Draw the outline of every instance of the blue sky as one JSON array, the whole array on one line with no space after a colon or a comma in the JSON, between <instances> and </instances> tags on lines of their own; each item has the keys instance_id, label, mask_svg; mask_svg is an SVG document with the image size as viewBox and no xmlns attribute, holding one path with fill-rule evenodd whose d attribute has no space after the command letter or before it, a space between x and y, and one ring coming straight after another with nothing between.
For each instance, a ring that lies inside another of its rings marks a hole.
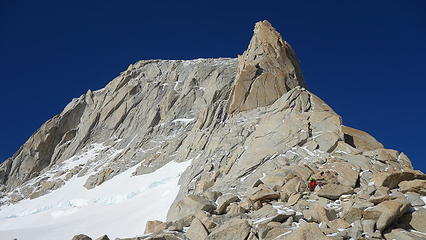
<instances>
[{"instance_id":1,"label":"blue sky","mask_svg":"<svg viewBox=\"0 0 426 240\"><path fill-rule=\"evenodd\" d=\"M0 106L0 161L13 154L42 123L60 112L71 99L79 96L87 91L101 88L132 63L142 59L189 59L203 57L235 57L247 48L255 21L268 19L294 48L302 64L302 68L309 89L321 97L343 117L344 124L369 132L387 147L405 152L411 159L416 168L426 172L426 155L424 140L426 133L425 83L426 57L426 1L215 1L36 1L0 0L0 75L1 83Z\"/></svg>"}]
</instances>

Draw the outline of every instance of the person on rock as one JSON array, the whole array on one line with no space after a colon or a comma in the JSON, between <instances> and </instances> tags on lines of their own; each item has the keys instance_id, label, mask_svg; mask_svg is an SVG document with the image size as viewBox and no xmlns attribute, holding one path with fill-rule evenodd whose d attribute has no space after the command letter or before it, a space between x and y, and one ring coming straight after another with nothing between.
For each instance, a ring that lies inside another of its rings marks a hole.
<instances>
[{"instance_id":1,"label":"person on rock","mask_svg":"<svg viewBox=\"0 0 426 240\"><path fill-rule=\"evenodd\" d=\"M308 187L310 191L314 191L314 190L318 184L315 178L311 177L308 179Z\"/></svg>"}]
</instances>

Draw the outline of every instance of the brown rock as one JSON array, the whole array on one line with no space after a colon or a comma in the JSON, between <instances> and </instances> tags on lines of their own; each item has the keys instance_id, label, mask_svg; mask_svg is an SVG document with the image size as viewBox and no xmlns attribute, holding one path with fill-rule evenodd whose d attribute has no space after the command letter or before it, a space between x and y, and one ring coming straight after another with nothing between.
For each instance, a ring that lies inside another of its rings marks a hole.
<instances>
[{"instance_id":1,"label":"brown rock","mask_svg":"<svg viewBox=\"0 0 426 240\"><path fill-rule=\"evenodd\" d=\"M288 200L286 205L288 206L292 206L292 205L296 204L301 197L302 195L299 193L295 193L291 195L290 196Z\"/></svg>"},{"instance_id":2,"label":"brown rock","mask_svg":"<svg viewBox=\"0 0 426 240\"><path fill-rule=\"evenodd\" d=\"M405 181L409 181L415 179L416 177L420 177L417 172L411 171L405 171L401 172L382 172L375 174L372 180L372 181L376 187L384 186L389 188L392 189L397 187L400 182Z\"/></svg>"},{"instance_id":3,"label":"brown rock","mask_svg":"<svg viewBox=\"0 0 426 240\"><path fill-rule=\"evenodd\" d=\"M351 208L343 217L343 219L349 223L352 223L356 221L361 219L363 215L363 211L361 209L355 208Z\"/></svg>"},{"instance_id":4,"label":"brown rock","mask_svg":"<svg viewBox=\"0 0 426 240\"><path fill-rule=\"evenodd\" d=\"M337 229L345 229L350 227L351 225L346 221L342 219L339 218L328 222L327 224L330 228Z\"/></svg>"},{"instance_id":5,"label":"brown rock","mask_svg":"<svg viewBox=\"0 0 426 240\"><path fill-rule=\"evenodd\" d=\"M220 214L224 214L226 209L230 204L230 203L235 202L239 200L238 196L236 196L232 194L227 194L220 196L217 200L217 207L216 211L220 216Z\"/></svg>"},{"instance_id":6,"label":"brown rock","mask_svg":"<svg viewBox=\"0 0 426 240\"><path fill-rule=\"evenodd\" d=\"M208 211L206 212L211 212L216 208L215 204L203 197L198 195L192 195L192 194L187 196L178 202L177 202L176 206L171 208L169 211L168 216L168 220L171 221L175 221L188 216L193 215L199 210Z\"/></svg>"},{"instance_id":7,"label":"brown rock","mask_svg":"<svg viewBox=\"0 0 426 240\"><path fill-rule=\"evenodd\" d=\"M238 240L246 240L250 233L250 228L251 228L247 220L234 218L230 220L225 222L217 228L212 232L210 234L206 239L209 240L223 240L227 239Z\"/></svg>"},{"instance_id":8,"label":"brown rock","mask_svg":"<svg viewBox=\"0 0 426 240\"><path fill-rule=\"evenodd\" d=\"M275 239L277 240L328 240L332 240L332 238L328 237L324 234L316 223L304 223L298 228L297 228L290 233L288 234L282 235L278 238Z\"/></svg>"},{"instance_id":9,"label":"brown rock","mask_svg":"<svg viewBox=\"0 0 426 240\"><path fill-rule=\"evenodd\" d=\"M291 179L281 188L281 192L288 195L289 196L294 193L298 193L301 192L306 191L307 187L305 181L301 181L303 180L299 177L295 177Z\"/></svg>"},{"instance_id":10,"label":"brown rock","mask_svg":"<svg viewBox=\"0 0 426 240\"><path fill-rule=\"evenodd\" d=\"M418 231L422 232L426 232L426 209L422 208L420 210L414 211L415 212L403 216L400 221L401 222L408 224L410 227Z\"/></svg>"},{"instance_id":11,"label":"brown rock","mask_svg":"<svg viewBox=\"0 0 426 240\"><path fill-rule=\"evenodd\" d=\"M380 216L377 220L376 227L378 230L382 231L387 227L393 222L401 216L406 213L410 206L408 201L407 200L399 199L394 199L396 200L391 200L385 201L381 203L371 210L380 212Z\"/></svg>"},{"instance_id":12,"label":"brown rock","mask_svg":"<svg viewBox=\"0 0 426 240\"><path fill-rule=\"evenodd\" d=\"M323 186L322 186L320 190L317 193L318 196L327 198L331 200L335 200L339 198L341 195L348 194L353 192L353 189L350 187L342 185L332 184L327 184Z\"/></svg>"},{"instance_id":13,"label":"brown rock","mask_svg":"<svg viewBox=\"0 0 426 240\"><path fill-rule=\"evenodd\" d=\"M333 163L326 164L325 163L324 168L332 170L336 172L337 176L337 182L343 185L351 187L355 187L359 177L359 169L355 166L352 164L348 162L335 162ZM331 183L329 182L327 181L327 183Z\"/></svg>"},{"instance_id":14,"label":"brown rock","mask_svg":"<svg viewBox=\"0 0 426 240\"><path fill-rule=\"evenodd\" d=\"M263 240L271 240L276 239L278 240L282 238L279 236L284 236L285 234L290 232L292 230L289 228L278 226L276 227L274 227L268 230L265 235L262 239Z\"/></svg>"},{"instance_id":15,"label":"brown rock","mask_svg":"<svg viewBox=\"0 0 426 240\"><path fill-rule=\"evenodd\" d=\"M162 231L166 229L167 228L166 223L156 220L152 221L147 221L144 233L146 234L153 233L157 233Z\"/></svg>"},{"instance_id":16,"label":"brown rock","mask_svg":"<svg viewBox=\"0 0 426 240\"><path fill-rule=\"evenodd\" d=\"M204 239L208 236L208 232L204 225L201 222L201 221L196 218L194 218L187 232L185 233L186 237L190 239L191 240L197 240Z\"/></svg>"},{"instance_id":17,"label":"brown rock","mask_svg":"<svg viewBox=\"0 0 426 240\"><path fill-rule=\"evenodd\" d=\"M279 198L280 197L279 193L276 192L262 184L252 190L250 195L248 196L250 200L255 201L274 200Z\"/></svg>"},{"instance_id":18,"label":"brown rock","mask_svg":"<svg viewBox=\"0 0 426 240\"><path fill-rule=\"evenodd\" d=\"M395 228L397 229L393 229L388 232L384 233L384 236L386 240L422 240L426 239L426 234L420 233L410 232L406 230L399 228Z\"/></svg>"},{"instance_id":19,"label":"brown rock","mask_svg":"<svg viewBox=\"0 0 426 240\"><path fill-rule=\"evenodd\" d=\"M297 86L304 86L303 78L301 72L298 61L293 50L288 43L284 41L280 35L267 20L256 23L253 37L251 40L248 48L243 55L238 58L238 67L237 74L232 91L230 96L228 112L230 114L252 109L263 106L270 105L291 89Z\"/></svg>"},{"instance_id":20,"label":"brown rock","mask_svg":"<svg viewBox=\"0 0 426 240\"><path fill-rule=\"evenodd\" d=\"M342 129L345 135L345 142L347 143L353 147L362 151L367 151L377 149L385 147L373 137L369 134L363 131L349 127L345 126L342 126Z\"/></svg>"},{"instance_id":21,"label":"brown rock","mask_svg":"<svg viewBox=\"0 0 426 240\"><path fill-rule=\"evenodd\" d=\"M422 195L426 195L426 180L423 180L418 179L414 180L408 181L403 181L399 183L399 185L401 192L405 193L408 192L414 192L418 193Z\"/></svg>"}]
</instances>

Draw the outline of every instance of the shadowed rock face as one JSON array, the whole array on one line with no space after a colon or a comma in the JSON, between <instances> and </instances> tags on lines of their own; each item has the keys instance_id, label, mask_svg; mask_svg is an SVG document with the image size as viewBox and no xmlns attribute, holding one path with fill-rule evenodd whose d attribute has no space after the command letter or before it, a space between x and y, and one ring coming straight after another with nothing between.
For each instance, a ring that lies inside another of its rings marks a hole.
<instances>
[{"instance_id":1,"label":"shadowed rock face","mask_svg":"<svg viewBox=\"0 0 426 240\"><path fill-rule=\"evenodd\" d=\"M358 239L364 232L377 239L413 206L425 206L421 196L425 194L425 174L413 170L410 160L404 153L386 148L368 133L342 125L342 118L317 96L306 89L298 62L291 48L266 20L256 24L253 37L247 50L237 59L156 60L140 61L132 65L101 90L88 92L66 106L63 112L45 123L13 156L0 166L0 204L13 203L25 198L36 198L63 186L69 179L87 176L84 187L92 189L135 165L134 176L155 171L171 161L192 161L180 178L180 191L168 212L167 223L155 222L155 234L137 239L182 239L187 238L228 239L328 239L334 235L341 239ZM94 149L96 153L84 163L67 168L66 160L86 154ZM308 191L307 182L308 177L315 177L319 184L314 191ZM417 221L425 215L411 210ZM401 230L391 234L405 235Z\"/></svg>"},{"instance_id":2,"label":"shadowed rock face","mask_svg":"<svg viewBox=\"0 0 426 240\"><path fill-rule=\"evenodd\" d=\"M247 49L242 56L238 57L238 68L236 77L230 100L229 113L235 113L269 105L273 103L285 93L297 86L305 86L299 63L293 50L291 47L272 26L267 20L256 23L253 36Z\"/></svg>"}]
</instances>

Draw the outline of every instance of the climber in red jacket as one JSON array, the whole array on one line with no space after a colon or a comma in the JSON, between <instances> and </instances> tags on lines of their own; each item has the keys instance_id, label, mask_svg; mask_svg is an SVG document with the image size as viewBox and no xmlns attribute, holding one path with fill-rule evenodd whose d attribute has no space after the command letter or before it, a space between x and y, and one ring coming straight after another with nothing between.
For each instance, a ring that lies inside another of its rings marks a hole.
<instances>
[{"instance_id":1,"label":"climber in red jacket","mask_svg":"<svg viewBox=\"0 0 426 240\"><path fill-rule=\"evenodd\" d=\"M310 191L314 191L315 188L318 184L316 180L312 177L311 176L308 180L308 187Z\"/></svg>"}]
</instances>

